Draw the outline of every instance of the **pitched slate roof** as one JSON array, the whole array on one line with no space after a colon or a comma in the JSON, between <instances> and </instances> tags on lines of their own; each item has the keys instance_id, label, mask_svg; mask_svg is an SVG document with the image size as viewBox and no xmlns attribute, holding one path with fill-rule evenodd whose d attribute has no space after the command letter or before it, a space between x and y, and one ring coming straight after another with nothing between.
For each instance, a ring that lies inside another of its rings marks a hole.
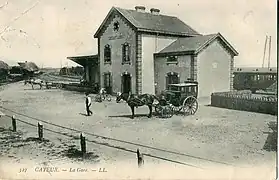
<instances>
[{"instance_id":1,"label":"pitched slate roof","mask_svg":"<svg viewBox=\"0 0 279 180\"><path fill-rule=\"evenodd\" d=\"M225 39L220 33L216 33L216 34L203 35L192 37L179 38L168 46L159 52L157 55L162 54L160 55L171 53L183 52L188 53L192 53L197 54L211 43L217 38L220 38L223 43L229 48L234 55L238 55L238 53Z\"/></svg>"},{"instance_id":2,"label":"pitched slate roof","mask_svg":"<svg viewBox=\"0 0 279 180\"><path fill-rule=\"evenodd\" d=\"M105 23L113 12L115 12L119 13L128 21L139 31L146 32L167 34L185 36L191 36L200 35L200 34L188 25L176 17L163 15L161 14L156 15L152 14L149 12L139 12L135 10L121 9L123 8L116 7L112 7L112 8L103 22L95 34L94 37L98 37L99 34L105 24Z\"/></svg>"}]
</instances>

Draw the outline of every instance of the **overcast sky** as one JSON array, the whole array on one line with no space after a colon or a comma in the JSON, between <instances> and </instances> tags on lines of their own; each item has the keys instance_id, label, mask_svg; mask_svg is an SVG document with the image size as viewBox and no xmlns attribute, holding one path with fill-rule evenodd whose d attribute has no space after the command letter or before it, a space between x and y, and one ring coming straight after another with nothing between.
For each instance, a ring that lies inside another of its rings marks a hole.
<instances>
[{"instance_id":1,"label":"overcast sky","mask_svg":"<svg viewBox=\"0 0 279 180\"><path fill-rule=\"evenodd\" d=\"M219 32L236 48L240 55L235 58L235 66L261 66L264 52L265 35L272 36L271 51L271 66L277 66L277 58L276 1L272 0L173 0L67 0L0 0L0 33L7 27L0 40L0 59L11 63L14 61L33 61L40 66L60 67L68 64L70 66L75 64L65 58L68 56L97 54L97 42L93 35L109 11L112 6L133 9L137 5L142 5L146 7L148 11L152 7L160 9L162 14L176 16L202 34L207 34ZM32 6L38 2L36 6L24 15L19 15Z\"/></svg>"}]
</instances>

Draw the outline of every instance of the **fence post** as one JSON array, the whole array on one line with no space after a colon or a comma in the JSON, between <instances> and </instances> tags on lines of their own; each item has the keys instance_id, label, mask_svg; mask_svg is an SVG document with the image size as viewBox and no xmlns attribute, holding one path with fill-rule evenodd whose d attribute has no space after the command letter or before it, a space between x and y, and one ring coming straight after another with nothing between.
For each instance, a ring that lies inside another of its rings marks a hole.
<instances>
[{"instance_id":1,"label":"fence post","mask_svg":"<svg viewBox=\"0 0 279 180\"><path fill-rule=\"evenodd\" d=\"M86 153L86 143L85 138L81 132L80 137L81 150L83 157L84 157Z\"/></svg>"},{"instance_id":2,"label":"fence post","mask_svg":"<svg viewBox=\"0 0 279 180\"><path fill-rule=\"evenodd\" d=\"M12 123L13 131L16 132L16 122L15 115L13 115L12 118Z\"/></svg>"},{"instance_id":3,"label":"fence post","mask_svg":"<svg viewBox=\"0 0 279 180\"><path fill-rule=\"evenodd\" d=\"M39 140L43 141L41 140L43 140L43 126L39 121L38 123L38 130Z\"/></svg>"},{"instance_id":4,"label":"fence post","mask_svg":"<svg viewBox=\"0 0 279 180\"><path fill-rule=\"evenodd\" d=\"M142 155L139 151L139 149L137 149L137 156L138 164L138 168L140 168L144 165L144 161L143 154Z\"/></svg>"}]
</instances>

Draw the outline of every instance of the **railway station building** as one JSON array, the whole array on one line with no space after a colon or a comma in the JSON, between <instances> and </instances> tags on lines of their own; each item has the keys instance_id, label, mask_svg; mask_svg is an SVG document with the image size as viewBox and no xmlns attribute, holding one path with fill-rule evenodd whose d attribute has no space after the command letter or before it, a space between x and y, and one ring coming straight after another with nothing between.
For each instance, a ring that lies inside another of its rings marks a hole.
<instances>
[{"instance_id":1,"label":"railway station building","mask_svg":"<svg viewBox=\"0 0 279 180\"><path fill-rule=\"evenodd\" d=\"M212 92L225 91L231 90L233 85L233 79L234 57L239 54L220 33L205 35L199 33L191 27L176 17L161 14L159 9L151 8L148 12L144 6L137 6L132 10L112 7L94 35L98 40L98 74L99 72L98 81L101 87L106 87L111 93L122 92L129 92L139 94L147 93L154 94L158 94L163 90L171 83L181 83L190 79L199 82L199 97L210 96Z\"/></svg>"}]
</instances>

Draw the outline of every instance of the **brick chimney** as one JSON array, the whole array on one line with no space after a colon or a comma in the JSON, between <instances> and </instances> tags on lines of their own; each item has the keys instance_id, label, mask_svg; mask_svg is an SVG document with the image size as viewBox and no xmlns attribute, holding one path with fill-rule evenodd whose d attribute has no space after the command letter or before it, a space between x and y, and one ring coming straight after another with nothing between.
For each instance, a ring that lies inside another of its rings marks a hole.
<instances>
[{"instance_id":1,"label":"brick chimney","mask_svg":"<svg viewBox=\"0 0 279 180\"><path fill-rule=\"evenodd\" d=\"M143 6L135 6L135 10L138 12L145 12L145 9L147 9Z\"/></svg>"},{"instance_id":2,"label":"brick chimney","mask_svg":"<svg viewBox=\"0 0 279 180\"><path fill-rule=\"evenodd\" d=\"M150 10L151 14L153 14L158 15L160 12L160 10L155 8L151 8Z\"/></svg>"}]
</instances>

